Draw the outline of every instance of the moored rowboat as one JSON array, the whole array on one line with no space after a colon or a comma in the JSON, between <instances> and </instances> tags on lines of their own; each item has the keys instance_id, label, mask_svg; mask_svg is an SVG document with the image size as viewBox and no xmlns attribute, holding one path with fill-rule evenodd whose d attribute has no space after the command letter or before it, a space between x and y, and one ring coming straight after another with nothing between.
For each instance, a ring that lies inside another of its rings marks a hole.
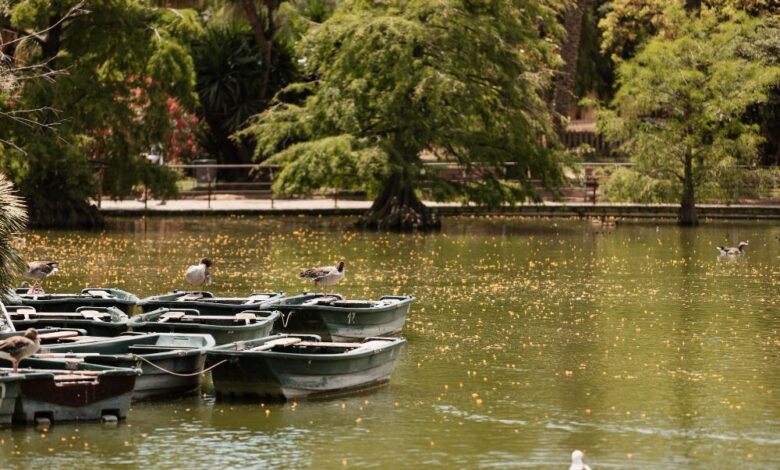
<instances>
[{"instance_id":1,"label":"moored rowboat","mask_svg":"<svg viewBox=\"0 0 780 470\"><path fill-rule=\"evenodd\" d=\"M44 347L46 351L37 357L61 357L73 361L127 368L137 367L142 370L141 376L137 379L133 395L134 400L192 394L199 390L200 374L203 370L205 358L205 349L215 345L215 341L210 335L198 334L174 334L170 333L138 334L127 333L117 337L94 341L76 341L69 344L61 344Z\"/></svg>"},{"instance_id":2,"label":"moored rowboat","mask_svg":"<svg viewBox=\"0 0 780 470\"><path fill-rule=\"evenodd\" d=\"M42 312L74 311L78 307L113 307L117 308L126 314L131 314L134 307L139 300L134 294L115 288L85 288L79 293L64 294L52 293L30 293L28 288L16 288L6 305L25 305L34 307L37 311Z\"/></svg>"},{"instance_id":3,"label":"moored rowboat","mask_svg":"<svg viewBox=\"0 0 780 470\"><path fill-rule=\"evenodd\" d=\"M276 320L280 318L279 312L273 311L259 311L251 310L230 314L204 314L194 309L174 309L162 308L155 311L135 316L130 319L129 325L134 332L162 332L211 334L218 345L238 341L256 339L269 335Z\"/></svg>"},{"instance_id":4,"label":"moored rowboat","mask_svg":"<svg viewBox=\"0 0 780 470\"><path fill-rule=\"evenodd\" d=\"M247 297L219 297L208 291L174 291L167 294L148 297L138 302L144 313L151 312L161 308L180 309L197 309L201 314L212 315L226 313L236 313L247 310L258 310L260 306L283 297L284 293L278 292L254 293Z\"/></svg>"},{"instance_id":5,"label":"moored rowboat","mask_svg":"<svg viewBox=\"0 0 780 470\"><path fill-rule=\"evenodd\" d=\"M279 310L282 315L281 321L275 325L274 333L309 333L321 336L323 340L344 341L358 341L368 337L393 335L401 332L411 305L416 299L412 296L384 296L377 300L346 300L339 294L305 293L300 295L279 299L268 303L268 308Z\"/></svg>"},{"instance_id":6,"label":"moored rowboat","mask_svg":"<svg viewBox=\"0 0 780 470\"><path fill-rule=\"evenodd\" d=\"M31 306L19 305L7 306L8 314L15 328L20 331L30 327L38 329L49 327L56 328L63 328L84 329L86 334L94 336L116 336L128 330L128 316L122 311L115 307L78 307L69 311L58 312L48 311L42 312Z\"/></svg>"},{"instance_id":7,"label":"moored rowboat","mask_svg":"<svg viewBox=\"0 0 780 470\"><path fill-rule=\"evenodd\" d=\"M272 399L294 399L319 396L331 396L368 388L387 382L394 368L402 347L406 341L402 338L369 338L360 343L325 342L315 335L286 335L282 334L255 340L238 342L215 347L207 351L207 365L215 365L212 376L217 397L260 397Z\"/></svg>"},{"instance_id":8,"label":"moored rowboat","mask_svg":"<svg viewBox=\"0 0 780 470\"><path fill-rule=\"evenodd\" d=\"M136 369L116 368L90 364L28 358L23 361L18 374L10 374L10 368L0 368L0 375L22 375L24 379L19 382L12 420L32 423L39 419L45 419L50 421L97 420L109 415L121 419L127 416L136 379L140 371ZM0 365L8 366L8 361L0 361Z\"/></svg>"}]
</instances>

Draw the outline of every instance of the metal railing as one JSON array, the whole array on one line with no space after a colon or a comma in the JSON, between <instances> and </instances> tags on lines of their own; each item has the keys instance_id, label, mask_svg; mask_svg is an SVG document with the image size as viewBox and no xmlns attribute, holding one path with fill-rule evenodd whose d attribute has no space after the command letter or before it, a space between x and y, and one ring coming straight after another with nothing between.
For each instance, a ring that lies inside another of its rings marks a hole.
<instances>
[{"instance_id":1,"label":"metal railing","mask_svg":"<svg viewBox=\"0 0 780 470\"><path fill-rule=\"evenodd\" d=\"M221 195L230 195L269 200L271 208L275 208L274 203L280 199L274 196L272 189L275 178L281 170L281 166L275 166L252 164L219 164L215 163L201 164L172 164L167 166L182 175L180 182L179 195L181 199L198 198L206 198L210 209L212 198ZM597 202L600 187L613 171L619 168L634 166L632 162L586 162L579 165L581 172L569 178L568 183L558 190L557 195L567 201ZM520 170L517 162L505 162L503 171L499 168L474 166L466 167L455 162L424 162L425 167L436 172L438 177L455 182L476 182L488 172L499 177L511 179L518 176L515 172ZM332 199L337 209L339 200L366 198L364 192L341 189L330 189L308 197ZM772 200L780 199L780 182L771 182L769 190L761 191L769 194L768 198ZM547 192L538 181L538 188L543 199L552 199L554 194ZM734 199L738 200L748 195L748 191L736 190ZM148 191L144 188L142 199L146 207L148 199ZM102 195L98 194L97 201L99 206ZM750 188L755 193L755 185ZM531 183L536 181L529 176ZM754 169L757 167L741 166Z\"/></svg>"}]
</instances>

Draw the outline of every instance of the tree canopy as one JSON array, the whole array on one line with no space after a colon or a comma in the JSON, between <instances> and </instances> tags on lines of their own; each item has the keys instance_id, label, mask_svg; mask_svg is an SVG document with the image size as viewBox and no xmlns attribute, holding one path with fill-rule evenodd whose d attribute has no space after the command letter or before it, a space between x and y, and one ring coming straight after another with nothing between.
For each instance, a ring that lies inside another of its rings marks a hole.
<instances>
[{"instance_id":1,"label":"tree canopy","mask_svg":"<svg viewBox=\"0 0 780 470\"><path fill-rule=\"evenodd\" d=\"M777 37L775 21L752 18L737 12L727 21L722 21L714 15L703 11L702 16L689 18L672 39L658 36L648 42L635 57L622 63L618 69L618 89L610 110L600 112L599 126L609 139L618 143L625 155L631 155L638 172L647 178L671 181L675 192L682 202L680 221L685 224L696 224L695 200L697 192L706 187L711 192L725 188L739 171L737 164L754 164L762 138L759 125L746 120L746 112L753 107L767 101L773 88L780 85L780 67L756 51L756 44L761 44L762 38Z\"/></svg>"},{"instance_id":2,"label":"tree canopy","mask_svg":"<svg viewBox=\"0 0 780 470\"><path fill-rule=\"evenodd\" d=\"M174 126L169 114L169 98L191 107L195 103L193 66L187 44L202 32L194 12L152 8L139 0L107 0L39 2L32 0L17 0L9 3L5 26L29 37L17 45L12 58L19 63L41 63L57 73L55 79L30 81L1 104L6 109L20 108L36 110L34 118L38 124L32 127L8 120L0 122L4 135L11 137L15 145L2 148L2 162L28 201L32 223L50 225L81 225L99 222L98 214L85 202L95 191L94 161L106 166L105 191L114 196L126 195L132 186L140 181L157 182L161 192L172 190L172 180L160 167L150 167L140 154L166 139Z\"/></svg>"},{"instance_id":3,"label":"tree canopy","mask_svg":"<svg viewBox=\"0 0 780 470\"><path fill-rule=\"evenodd\" d=\"M243 135L257 138L256 158L284 166L273 188L279 193L307 191L329 187L358 187L379 195L363 222L365 226L388 228L435 228L436 218L421 204L415 192L424 176L442 193L458 195L480 203L523 200L536 192L525 176L530 174L550 185L561 176L559 162L544 142L556 142L544 94L559 59L556 51L559 31L556 2L541 0L519 2L510 0L448 1L404 0L378 3L352 0L342 3L331 18L309 30L299 45L301 60L311 80L292 85L280 93L278 102L258 117ZM477 178L459 185L423 168L421 154L426 151L436 159L455 161L478 170ZM518 181L508 182L504 177L505 161L519 162Z\"/></svg>"}]
</instances>

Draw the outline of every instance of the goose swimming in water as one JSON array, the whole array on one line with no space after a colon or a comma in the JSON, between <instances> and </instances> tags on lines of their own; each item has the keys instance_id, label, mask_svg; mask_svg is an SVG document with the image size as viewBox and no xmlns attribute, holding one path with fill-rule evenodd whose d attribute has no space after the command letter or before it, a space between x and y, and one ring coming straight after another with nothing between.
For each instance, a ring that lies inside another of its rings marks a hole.
<instances>
[{"instance_id":1,"label":"goose swimming in water","mask_svg":"<svg viewBox=\"0 0 780 470\"><path fill-rule=\"evenodd\" d=\"M37 332L34 328L28 328L22 336L13 336L0 342L0 358L9 360L13 366L13 372L17 372L19 361L36 353L40 347L40 339Z\"/></svg>"},{"instance_id":2,"label":"goose swimming in water","mask_svg":"<svg viewBox=\"0 0 780 470\"><path fill-rule=\"evenodd\" d=\"M344 261L340 261L337 266L330 266L311 268L300 272L299 277L313 280L315 286L332 286L339 282L344 276L344 271L345 265Z\"/></svg>"},{"instance_id":3,"label":"goose swimming in water","mask_svg":"<svg viewBox=\"0 0 780 470\"><path fill-rule=\"evenodd\" d=\"M199 264L189 266L185 273L185 280L190 284L197 287L201 287L210 284L213 280L212 276L209 270L213 263L209 258L202 258Z\"/></svg>"},{"instance_id":4,"label":"goose swimming in water","mask_svg":"<svg viewBox=\"0 0 780 470\"><path fill-rule=\"evenodd\" d=\"M744 247L750 244L747 242L741 241L737 247L728 247L718 246L717 248L721 256L722 255L740 255L744 254Z\"/></svg>"},{"instance_id":5,"label":"goose swimming in water","mask_svg":"<svg viewBox=\"0 0 780 470\"><path fill-rule=\"evenodd\" d=\"M583 463L582 459L583 459L584 455L582 451L576 450L572 452L572 462L568 470L592 470L587 464Z\"/></svg>"},{"instance_id":6,"label":"goose swimming in water","mask_svg":"<svg viewBox=\"0 0 780 470\"><path fill-rule=\"evenodd\" d=\"M34 281L28 292L31 293L35 293L39 288L42 282L48 277L54 273L59 271L59 267L57 262L49 261L33 261L28 263L28 268L24 275L28 278Z\"/></svg>"}]
</instances>

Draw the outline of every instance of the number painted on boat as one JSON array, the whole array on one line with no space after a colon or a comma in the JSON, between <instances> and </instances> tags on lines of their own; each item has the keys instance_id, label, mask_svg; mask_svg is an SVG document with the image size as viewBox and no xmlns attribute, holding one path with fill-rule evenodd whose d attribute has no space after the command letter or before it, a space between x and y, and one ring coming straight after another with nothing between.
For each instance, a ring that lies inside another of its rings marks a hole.
<instances>
[{"instance_id":1,"label":"number painted on boat","mask_svg":"<svg viewBox=\"0 0 780 470\"><path fill-rule=\"evenodd\" d=\"M351 325L352 324L354 323L356 315L356 312L349 312L347 316L347 323Z\"/></svg>"}]
</instances>

